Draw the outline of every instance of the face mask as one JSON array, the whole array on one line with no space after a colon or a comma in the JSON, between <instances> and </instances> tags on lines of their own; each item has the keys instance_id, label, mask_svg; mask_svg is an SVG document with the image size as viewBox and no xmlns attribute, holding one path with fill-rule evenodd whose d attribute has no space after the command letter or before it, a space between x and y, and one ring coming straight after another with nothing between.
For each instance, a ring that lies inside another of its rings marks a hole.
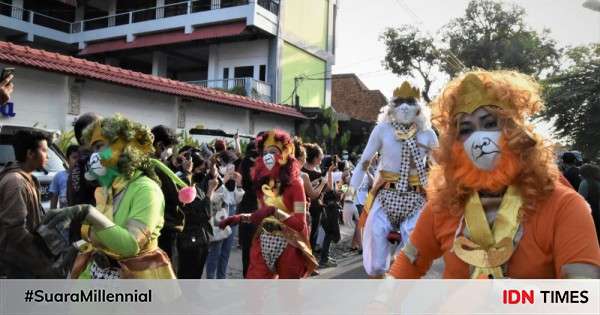
<instances>
[{"instance_id":1,"label":"face mask","mask_svg":"<svg viewBox=\"0 0 600 315\"><path fill-rule=\"evenodd\" d=\"M399 105L394 109L395 115L399 123L404 124L409 124L414 122L416 118L418 110L418 106L416 105L410 105L406 103L403 103Z\"/></svg>"},{"instance_id":2,"label":"face mask","mask_svg":"<svg viewBox=\"0 0 600 315\"><path fill-rule=\"evenodd\" d=\"M463 145L466 153L473 162L476 167L487 172L493 170L501 153L499 142L501 135L501 131L477 131L472 133Z\"/></svg>"},{"instance_id":3,"label":"face mask","mask_svg":"<svg viewBox=\"0 0 600 315\"><path fill-rule=\"evenodd\" d=\"M91 181L97 180L100 176L103 176L107 174L107 170L106 167L101 164L101 162L100 153L93 153L88 161L87 166L87 170L85 174L85 176L86 180Z\"/></svg>"},{"instance_id":4,"label":"face mask","mask_svg":"<svg viewBox=\"0 0 600 315\"><path fill-rule=\"evenodd\" d=\"M172 147L162 151L161 155L160 156L160 160L163 161L167 161L170 156L172 155L173 151Z\"/></svg>"},{"instance_id":5,"label":"face mask","mask_svg":"<svg viewBox=\"0 0 600 315\"><path fill-rule=\"evenodd\" d=\"M115 179L119 174L115 169L111 167L108 168L101 164L102 157L101 159L102 153L95 153L90 156L87 167L87 171L84 175L85 179L91 182L98 182L101 186L105 187L109 187Z\"/></svg>"},{"instance_id":6,"label":"face mask","mask_svg":"<svg viewBox=\"0 0 600 315\"><path fill-rule=\"evenodd\" d=\"M225 184L226 189L230 191L234 191L235 190L236 184L235 180L228 180Z\"/></svg>"},{"instance_id":7,"label":"face mask","mask_svg":"<svg viewBox=\"0 0 600 315\"><path fill-rule=\"evenodd\" d=\"M268 153L263 156L263 161L266 167L269 171L272 170L275 165L276 161L275 155L271 153Z\"/></svg>"}]
</instances>

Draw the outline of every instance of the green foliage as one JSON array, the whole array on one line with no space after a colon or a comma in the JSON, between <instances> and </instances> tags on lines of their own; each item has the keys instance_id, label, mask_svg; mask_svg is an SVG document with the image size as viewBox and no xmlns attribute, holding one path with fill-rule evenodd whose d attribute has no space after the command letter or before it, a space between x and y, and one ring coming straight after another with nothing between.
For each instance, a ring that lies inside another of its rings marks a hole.
<instances>
[{"instance_id":1,"label":"green foliage","mask_svg":"<svg viewBox=\"0 0 600 315\"><path fill-rule=\"evenodd\" d=\"M177 151L183 147L186 146L190 146L195 148L199 148L200 147L200 143L190 135L188 133L186 130L182 130L177 136L179 141L179 143L177 146Z\"/></svg>"},{"instance_id":2,"label":"green foliage","mask_svg":"<svg viewBox=\"0 0 600 315\"><path fill-rule=\"evenodd\" d=\"M67 150L70 145L77 144L76 142L75 135L73 130L68 130L70 131L62 131L56 140L55 143L64 155L66 156Z\"/></svg>"},{"instance_id":3,"label":"green foliage","mask_svg":"<svg viewBox=\"0 0 600 315\"><path fill-rule=\"evenodd\" d=\"M416 73L424 80L423 96L428 103L430 101L429 92L432 82L432 77L434 69L439 69L440 61L440 54L435 45L432 37L424 34L412 25L404 25L397 28L387 28L379 38L386 44L386 54L384 60L384 67L397 75L414 77Z\"/></svg>"},{"instance_id":4,"label":"green foliage","mask_svg":"<svg viewBox=\"0 0 600 315\"><path fill-rule=\"evenodd\" d=\"M464 16L454 19L443 28L443 42L448 45L448 49L468 68L476 67L490 70L495 69L513 69L531 75L538 76L545 70L555 70L561 52L556 47L556 42L549 37L550 31L546 29L540 33L531 29L524 21L526 13L525 9L517 5L508 6L499 1L493 0L472 0L468 5ZM442 66L445 72L453 76L457 73L457 69L447 62L444 62Z\"/></svg>"},{"instance_id":5,"label":"green foliage","mask_svg":"<svg viewBox=\"0 0 600 315\"><path fill-rule=\"evenodd\" d=\"M226 91L229 93L243 96L247 96L246 90L244 86L236 86Z\"/></svg>"},{"instance_id":6,"label":"green foliage","mask_svg":"<svg viewBox=\"0 0 600 315\"><path fill-rule=\"evenodd\" d=\"M560 71L543 82L544 86L544 94L546 102L546 108L542 113L542 117L549 119L554 119L556 132L561 136L569 140L574 148L583 152L586 157L590 159L597 158L600 153L600 105L600 44L587 46L575 47L566 52L567 63L572 65L568 68Z\"/></svg>"},{"instance_id":7,"label":"green foliage","mask_svg":"<svg viewBox=\"0 0 600 315\"><path fill-rule=\"evenodd\" d=\"M551 39L549 30L538 32L534 31L524 22L525 10L517 5L508 6L497 0L472 0L468 5L464 15L452 20L438 31L442 37L442 43L436 43L432 36L424 34L412 25L403 25L397 28L389 28L380 36L386 47L386 53L383 63L385 68L400 76L420 77L423 81L423 97L428 103L431 99L429 92L434 79L440 71L452 77L466 68L501 69L512 69L531 75L538 76L556 71L561 52L556 46L555 41Z\"/></svg>"},{"instance_id":8,"label":"green foliage","mask_svg":"<svg viewBox=\"0 0 600 315\"><path fill-rule=\"evenodd\" d=\"M342 135L339 140L340 147L344 149L347 149L351 138L351 132L347 130Z\"/></svg>"}]
</instances>

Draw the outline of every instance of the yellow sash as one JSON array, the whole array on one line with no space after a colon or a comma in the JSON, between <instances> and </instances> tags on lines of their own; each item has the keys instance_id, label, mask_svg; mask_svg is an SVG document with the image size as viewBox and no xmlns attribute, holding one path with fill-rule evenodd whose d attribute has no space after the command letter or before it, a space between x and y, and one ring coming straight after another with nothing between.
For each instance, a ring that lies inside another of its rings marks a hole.
<instances>
[{"instance_id":1,"label":"yellow sash","mask_svg":"<svg viewBox=\"0 0 600 315\"><path fill-rule=\"evenodd\" d=\"M478 193L474 193L469 199L465 208L465 221L470 234L470 239L463 236L457 237L453 245L453 250L459 258L475 268L470 278L504 278L501 266L509 260L514 251L513 240L519 226L518 217L519 211L522 205L522 199L516 187L510 186L507 190L502 199L495 221L491 231L480 199Z\"/></svg>"}]
</instances>

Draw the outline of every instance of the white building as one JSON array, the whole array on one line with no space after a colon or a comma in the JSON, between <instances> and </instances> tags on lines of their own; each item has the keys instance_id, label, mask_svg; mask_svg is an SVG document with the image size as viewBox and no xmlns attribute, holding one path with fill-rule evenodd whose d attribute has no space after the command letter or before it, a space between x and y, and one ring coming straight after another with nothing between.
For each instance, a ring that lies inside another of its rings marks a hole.
<instances>
[{"instance_id":1,"label":"white building","mask_svg":"<svg viewBox=\"0 0 600 315\"><path fill-rule=\"evenodd\" d=\"M296 120L305 118L302 114L292 107L277 104L232 94L195 85L105 65L62 55L4 42L0 42L0 67L16 67L15 90L11 99L14 116L10 115L8 107L3 108L0 118L0 125L12 125L37 126L55 130L69 130L77 116L86 112L95 112L103 116L109 116L120 113L127 117L145 124L150 127L161 124L175 128L188 130L200 125L210 129L220 129L229 133L238 132L248 134L254 134L260 131L275 128L280 128L293 133Z\"/></svg>"},{"instance_id":2,"label":"white building","mask_svg":"<svg viewBox=\"0 0 600 315\"><path fill-rule=\"evenodd\" d=\"M0 0L0 40L6 41L82 58L135 71L230 91L274 103L297 104L303 107L320 108L331 104L331 81L327 79L335 60L335 29L338 0L43 0Z\"/></svg>"}]
</instances>

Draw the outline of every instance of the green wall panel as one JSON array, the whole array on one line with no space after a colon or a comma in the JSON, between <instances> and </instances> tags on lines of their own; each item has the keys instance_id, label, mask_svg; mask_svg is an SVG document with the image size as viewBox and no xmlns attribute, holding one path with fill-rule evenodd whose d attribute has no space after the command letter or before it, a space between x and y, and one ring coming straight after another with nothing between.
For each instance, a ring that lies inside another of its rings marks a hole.
<instances>
[{"instance_id":1,"label":"green wall panel","mask_svg":"<svg viewBox=\"0 0 600 315\"><path fill-rule=\"evenodd\" d=\"M305 43L311 46L317 47L323 50L327 50L328 6L328 0L287 0L284 7L284 11L283 29L284 33L290 34L297 38L301 39Z\"/></svg>"},{"instance_id":2,"label":"green wall panel","mask_svg":"<svg viewBox=\"0 0 600 315\"><path fill-rule=\"evenodd\" d=\"M280 103L293 104L293 97L291 97L294 89L294 78L298 77L307 76L314 79L320 79L328 76L324 73L326 70L326 63L325 61L310 54L287 43L284 43L282 54L281 68L282 72L282 86ZM325 80L302 80L298 86L297 93L300 98L300 104L305 107L322 107L325 103Z\"/></svg>"}]
</instances>

